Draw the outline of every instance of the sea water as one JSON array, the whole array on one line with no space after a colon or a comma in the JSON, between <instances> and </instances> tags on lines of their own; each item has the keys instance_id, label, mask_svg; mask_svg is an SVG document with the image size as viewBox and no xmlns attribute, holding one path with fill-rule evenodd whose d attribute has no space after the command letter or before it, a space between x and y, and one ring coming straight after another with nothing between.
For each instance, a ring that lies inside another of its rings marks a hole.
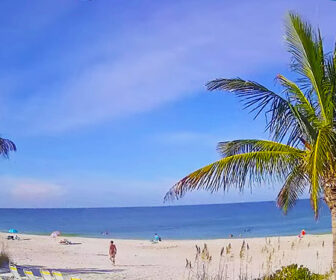
<instances>
[{"instance_id":1,"label":"sea water","mask_svg":"<svg viewBox=\"0 0 336 280\"><path fill-rule=\"evenodd\" d=\"M330 213L326 205L322 202L319 217L316 221L308 200L300 200L288 214L284 215L276 206L274 202L263 202L182 206L148 207L106 208L82 208L60 209L0 209L0 231L6 232L11 228L17 229L20 233L39 234L49 234L53 231L57 230L63 233L89 237L136 239L151 239L154 233L158 233L163 239L206 239L225 238L232 234L235 237L255 237L285 235L296 235L304 228L308 234L327 233L331 231Z\"/></svg>"}]
</instances>

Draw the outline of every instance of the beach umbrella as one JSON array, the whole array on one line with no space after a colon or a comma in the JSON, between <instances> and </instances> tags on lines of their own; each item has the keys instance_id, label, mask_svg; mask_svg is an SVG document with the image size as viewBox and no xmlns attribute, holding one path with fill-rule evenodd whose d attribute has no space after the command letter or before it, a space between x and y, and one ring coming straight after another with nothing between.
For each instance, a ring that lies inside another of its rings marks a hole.
<instances>
[{"instance_id":1,"label":"beach umbrella","mask_svg":"<svg viewBox=\"0 0 336 280\"><path fill-rule=\"evenodd\" d=\"M59 231L55 231L51 233L50 236L54 238L55 238L61 235L61 232Z\"/></svg>"},{"instance_id":2,"label":"beach umbrella","mask_svg":"<svg viewBox=\"0 0 336 280\"><path fill-rule=\"evenodd\" d=\"M15 229L11 229L7 232L12 233L18 233L18 230Z\"/></svg>"}]
</instances>

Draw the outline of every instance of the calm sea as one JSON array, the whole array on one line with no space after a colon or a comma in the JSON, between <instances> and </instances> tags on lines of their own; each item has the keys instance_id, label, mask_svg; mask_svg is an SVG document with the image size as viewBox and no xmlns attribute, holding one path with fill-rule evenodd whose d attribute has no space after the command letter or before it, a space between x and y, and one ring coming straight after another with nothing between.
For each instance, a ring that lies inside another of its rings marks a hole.
<instances>
[{"instance_id":1,"label":"calm sea","mask_svg":"<svg viewBox=\"0 0 336 280\"><path fill-rule=\"evenodd\" d=\"M308 233L327 233L331 231L330 214L326 205L322 204L319 219L315 220L311 209L309 200L301 200L285 217L273 202L265 202L186 206L156 207L114 208L49 209L0 209L0 231L6 232L11 228L15 228L21 233L48 234L53 231L58 230L63 233L91 237L135 239L150 239L156 231L164 239L201 239L224 238L231 234L235 237L253 237L283 235L297 235L301 229L305 229Z\"/></svg>"}]
</instances>

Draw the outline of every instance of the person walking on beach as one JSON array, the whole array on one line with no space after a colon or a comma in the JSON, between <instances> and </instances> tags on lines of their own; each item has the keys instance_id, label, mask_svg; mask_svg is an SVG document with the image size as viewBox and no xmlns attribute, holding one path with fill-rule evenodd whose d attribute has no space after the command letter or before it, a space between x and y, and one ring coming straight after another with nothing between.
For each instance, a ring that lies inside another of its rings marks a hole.
<instances>
[{"instance_id":1,"label":"person walking on beach","mask_svg":"<svg viewBox=\"0 0 336 280\"><path fill-rule=\"evenodd\" d=\"M111 241L110 244L109 253L111 262L112 262L114 266L115 264L115 258L117 251L117 249L113 241Z\"/></svg>"}]
</instances>

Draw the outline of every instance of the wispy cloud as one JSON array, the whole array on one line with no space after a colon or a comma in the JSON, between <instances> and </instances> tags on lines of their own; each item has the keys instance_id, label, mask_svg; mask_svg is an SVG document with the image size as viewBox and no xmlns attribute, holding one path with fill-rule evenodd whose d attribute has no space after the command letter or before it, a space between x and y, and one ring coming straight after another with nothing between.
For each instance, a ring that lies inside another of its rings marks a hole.
<instances>
[{"instance_id":1,"label":"wispy cloud","mask_svg":"<svg viewBox=\"0 0 336 280\"><path fill-rule=\"evenodd\" d=\"M17 207L51 207L61 203L60 202L66 192L63 186L47 181L40 180L38 179L14 177L0 177L1 189L1 204L7 206L14 205Z\"/></svg>"},{"instance_id":2,"label":"wispy cloud","mask_svg":"<svg viewBox=\"0 0 336 280\"><path fill-rule=\"evenodd\" d=\"M17 40L24 32L30 44L35 44L39 50L39 58L31 61L23 54L33 49L18 49L16 55L24 56L26 63L22 69L15 69L6 75L2 86L7 90L8 98L4 102L8 111L19 111L18 116L6 119L8 126L19 126L26 131L49 132L62 131L94 124L146 111L203 90L203 85L207 80L221 76L247 75L265 68L283 63L285 55L281 37L285 12L289 9L299 8L305 13L307 1L299 1L294 4L290 1L272 2L264 0L257 3L248 1L228 4L220 1L198 2L193 5L189 2L165 2L158 6L153 2L150 10L147 9L148 1L134 9L118 7L123 13L114 12L111 16L106 13L108 2L93 2L88 6L83 7L79 4L66 10L85 9L91 18L101 20L83 21L75 17L71 25L67 24L67 17L63 14L64 26L58 17L52 17L53 9L46 11L50 16L48 33L38 29L38 25L47 25L44 21L36 21L36 27L33 32L26 34L24 29L17 29ZM329 16L325 16L318 21L327 21ZM324 11L329 4L324 4L320 11ZM54 40L55 36L60 36L59 40ZM69 11L68 17L74 17ZM14 98L19 96L20 100Z\"/></svg>"},{"instance_id":3,"label":"wispy cloud","mask_svg":"<svg viewBox=\"0 0 336 280\"><path fill-rule=\"evenodd\" d=\"M265 185L255 186L251 192L248 188L243 194L233 187L224 192L220 190L216 193L201 191L187 193L185 197L181 200L169 201L163 204L163 198L167 191L177 182L178 178L159 177L147 179L121 178L113 178L95 175L93 176L84 176L81 178L63 178L60 183L56 183L51 179L40 180L33 178L11 177L0 177L0 203L1 207L14 207L18 208L45 207L112 207L176 205L214 203L225 203L251 201L271 200L275 199L279 186ZM308 197L305 193L302 197Z\"/></svg>"}]
</instances>

